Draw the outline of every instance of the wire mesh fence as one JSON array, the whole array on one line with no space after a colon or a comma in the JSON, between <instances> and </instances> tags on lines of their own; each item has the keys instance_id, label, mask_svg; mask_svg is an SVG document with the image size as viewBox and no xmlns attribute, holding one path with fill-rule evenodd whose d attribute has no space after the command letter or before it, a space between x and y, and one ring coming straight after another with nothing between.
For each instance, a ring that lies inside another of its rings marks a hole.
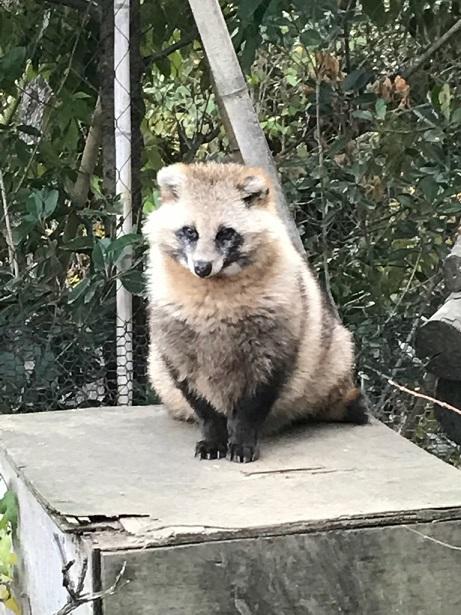
<instances>
[{"instance_id":1,"label":"wire mesh fence","mask_svg":"<svg viewBox=\"0 0 461 615\"><path fill-rule=\"evenodd\" d=\"M12 0L2 5L10 34L2 45L0 64L0 116L7 129L0 131L0 171L3 178L0 251L0 407L3 412L29 412L121 404L149 404L156 401L146 375L148 328L143 276L145 245L140 232L144 217L157 204L154 177L161 164L207 158L221 159L233 153L221 120L195 27L185 1L178 13L176 3L131 3L108 0L20 4ZM352 154L348 149L322 158L324 168L319 171L319 148L343 132L348 116L346 96L341 97L341 76L333 53L324 56L321 88L312 88L311 68L298 50L264 39L248 73L252 97L279 169L302 237L321 278L327 260L339 311L358 339L358 370L377 417L423 447L449 461L459 464L459 447L444 434L429 403L403 393L388 382L389 377L414 389L432 390L433 382L413 352L415 331L424 318L430 316L446 296L438 270L443 251L430 215L406 236L405 226L412 226L411 214L399 214L394 196L373 177L363 188L351 177L356 159L375 156L373 138L363 137ZM318 99L327 83L334 95ZM447 218L443 233L450 235L454 222ZM330 173L328 187L318 182L321 174ZM391 300L378 310L379 295ZM428 231L418 244L412 234ZM377 202L385 204L385 214L377 210ZM32 44L23 45L24 35Z\"/></svg>"}]
</instances>

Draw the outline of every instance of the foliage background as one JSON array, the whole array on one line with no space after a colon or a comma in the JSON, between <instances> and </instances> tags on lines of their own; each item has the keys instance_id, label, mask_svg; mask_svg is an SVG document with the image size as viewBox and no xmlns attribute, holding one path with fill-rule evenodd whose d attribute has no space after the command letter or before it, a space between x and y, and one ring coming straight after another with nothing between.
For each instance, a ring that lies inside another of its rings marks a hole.
<instances>
[{"instance_id":1,"label":"foliage background","mask_svg":"<svg viewBox=\"0 0 461 615\"><path fill-rule=\"evenodd\" d=\"M412 344L417 326L434 312L445 296L439 265L452 242L461 212L461 159L460 36L451 38L419 66L417 58L461 18L461 0L242 0L222 5L255 104L311 261L337 302L344 321L354 330L359 348L359 372L379 417L427 448L456 462L458 450L439 431L430 407L391 388L385 375L405 384L430 389L433 383L413 354ZM134 266L122 276L122 283L135 294L135 404L153 401L145 380L146 333L142 270L144 246L140 232L143 216L156 205L155 174L162 165L181 160L222 159L230 153L200 44L186 0L133 1L132 38L133 203L135 226L132 236L114 240L119 207L114 187L114 130L112 76L113 44L112 2L106 0L0 0L0 20L0 410L7 413L115 403L115 265L129 247L135 250ZM78 171L88 153L93 155L90 182L84 182Z\"/></svg>"}]
</instances>

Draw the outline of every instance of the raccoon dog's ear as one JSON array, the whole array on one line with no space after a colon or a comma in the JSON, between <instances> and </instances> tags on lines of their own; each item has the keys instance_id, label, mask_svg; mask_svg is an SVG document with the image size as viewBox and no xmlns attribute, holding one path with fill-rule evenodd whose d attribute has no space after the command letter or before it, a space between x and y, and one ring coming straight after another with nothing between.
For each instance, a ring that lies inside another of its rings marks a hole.
<instances>
[{"instance_id":1,"label":"raccoon dog's ear","mask_svg":"<svg viewBox=\"0 0 461 615\"><path fill-rule=\"evenodd\" d=\"M248 169L246 173L239 182L237 186L242 195L242 199L248 208L257 205L265 205L267 202L270 189L270 182L264 171L257 169Z\"/></svg>"},{"instance_id":2,"label":"raccoon dog's ear","mask_svg":"<svg viewBox=\"0 0 461 615\"><path fill-rule=\"evenodd\" d=\"M157 182L159 186L161 199L163 201L174 201L178 199L180 195L182 185L184 184L186 177L185 165L181 163L177 163L166 167L164 167L158 171L157 178Z\"/></svg>"}]
</instances>

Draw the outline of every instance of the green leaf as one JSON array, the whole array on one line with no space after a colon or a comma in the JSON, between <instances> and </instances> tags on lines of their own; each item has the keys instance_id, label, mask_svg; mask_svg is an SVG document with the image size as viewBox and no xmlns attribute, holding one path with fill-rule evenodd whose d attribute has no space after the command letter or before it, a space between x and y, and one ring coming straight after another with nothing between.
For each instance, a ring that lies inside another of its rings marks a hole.
<instances>
[{"instance_id":1,"label":"green leaf","mask_svg":"<svg viewBox=\"0 0 461 615\"><path fill-rule=\"evenodd\" d=\"M388 15L385 8L384 0L361 0L362 6L365 13L376 25L384 25L387 23Z\"/></svg>"},{"instance_id":2,"label":"green leaf","mask_svg":"<svg viewBox=\"0 0 461 615\"><path fill-rule=\"evenodd\" d=\"M240 0L238 13L243 22L248 22L252 19L254 14L257 10L266 0Z\"/></svg>"},{"instance_id":3,"label":"green leaf","mask_svg":"<svg viewBox=\"0 0 461 615\"><path fill-rule=\"evenodd\" d=\"M92 282L87 292L85 293L84 302L86 304L90 303L93 298L98 291L103 288L104 284L104 281L100 279L98 281L98 279L93 281Z\"/></svg>"},{"instance_id":4,"label":"green leaf","mask_svg":"<svg viewBox=\"0 0 461 615\"><path fill-rule=\"evenodd\" d=\"M99 239L97 239L92 252L92 261L95 271L99 272L105 270L105 252L106 252L103 241Z\"/></svg>"},{"instance_id":5,"label":"green leaf","mask_svg":"<svg viewBox=\"0 0 461 615\"><path fill-rule=\"evenodd\" d=\"M299 83L299 79L296 75L289 73L285 75L285 79L288 84L293 87L296 87Z\"/></svg>"},{"instance_id":6,"label":"green leaf","mask_svg":"<svg viewBox=\"0 0 461 615\"><path fill-rule=\"evenodd\" d=\"M456 126L461 124L461 107L458 107L458 108L454 110L451 116L451 124Z\"/></svg>"},{"instance_id":7,"label":"green leaf","mask_svg":"<svg viewBox=\"0 0 461 615\"><path fill-rule=\"evenodd\" d=\"M456 199L451 202L447 203L442 203L437 206L437 213L451 215L455 214L459 215L461 212L461 203Z\"/></svg>"},{"instance_id":8,"label":"green leaf","mask_svg":"<svg viewBox=\"0 0 461 615\"><path fill-rule=\"evenodd\" d=\"M44 205L41 193L36 190L30 193L26 201L26 209L31 217L35 222L39 222L41 218L44 209Z\"/></svg>"},{"instance_id":9,"label":"green leaf","mask_svg":"<svg viewBox=\"0 0 461 615\"><path fill-rule=\"evenodd\" d=\"M91 251L94 247L94 239L85 235L84 237L78 237L71 240L61 247L62 250L77 252L86 252Z\"/></svg>"},{"instance_id":10,"label":"green leaf","mask_svg":"<svg viewBox=\"0 0 461 615\"><path fill-rule=\"evenodd\" d=\"M72 93L72 98L75 99L87 99L91 98L89 94L85 92L79 91L81 92L76 92Z\"/></svg>"},{"instance_id":11,"label":"green leaf","mask_svg":"<svg viewBox=\"0 0 461 615\"><path fill-rule=\"evenodd\" d=\"M87 277L82 280L74 287L72 289L69 294L68 303L71 304L76 302L86 291L90 284L90 279L91 278Z\"/></svg>"},{"instance_id":12,"label":"green leaf","mask_svg":"<svg viewBox=\"0 0 461 615\"><path fill-rule=\"evenodd\" d=\"M435 129L431 129L424 132L423 136L426 141L433 143L440 143L444 138L444 133L441 129L437 128L433 128Z\"/></svg>"},{"instance_id":13,"label":"green leaf","mask_svg":"<svg viewBox=\"0 0 461 615\"><path fill-rule=\"evenodd\" d=\"M160 196L159 192L156 188L152 193L150 197L147 197L143 204L143 214L147 215L158 208L160 204Z\"/></svg>"},{"instance_id":14,"label":"green leaf","mask_svg":"<svg viewBox=\"0 0 461 615\"><path fill-rule=\"evenodd\" d=\"M10 351L0 352L0 382L15 382L23 381L25 377L25 371L24 362L21 357Z\"/></svg>"},{"instance_id":15,"label":"green leaf","mask_svg":"<svg viewBox=\"0 0 461 615\"><path fill-rule=\"evenodd\" d=\"M301 33L300 38L301 41L306 48L316 48L322 45L323 40L318 30L314 29L308 29Z\"/></svg>"},{"instance_id":16,"label":"green leaf","mask_svg":"<svg viewBox=\"0 0 461 615\"><path fill-rule=\"evenodd\" d=\"M127 247L136 245L143 241L140 235L133 233L129 233L113 240L107 249L107 258L110 262L115 263L119 258Z\"/></svg>"},{"instance_id":17,"label":"green leaf","mask_svg":"<svg viewBox=\"0 0 461 615\"><path fill-rule=\"evenodd\" d=\"M51 216L51 215L55 210L57 206L59 194L58 190L52 190L44 194L43 201L43 214L45 219Z\"/></svg>"},{"instance_id":18,"label":"green leaf","mask_svg":"<svg viewBox=\"0 0 461 615\"><path fill-rule=\"evenodd\" d=\"M428 175L419 182L418 187L423 193L426 199L431 202L435 199L438 193L439 187L437 183L432 176Z\"/></svg>"},{"instance_id":19,"label":"green leaf","mask_svg":"<svg viewBox=\"0 0 461 615\"><path fill-rule=\"evenodd\" d=\"M337 0L294 0L294 3L297 9L308 19L315 21L321 20L328 13L336 13L338 6Z\"/></svg>"},{"instance_id":20,"label":"green leaf","mask_svg":"<svg viewBox=\"0 0 461 615\"><path fill-rule=\"evenodd\" d=\"M385 101L385 100L380 98L376 101L375 105L375 109L376 115L379 120L384 120L386 115L387 105Z\"/></svg>"},{"instance_id":21,"label":"green leaf","mask_svg":"<svg viewBox=\"0 0 461 615\"><path fill-rule=\"evenodd\" d=\"M17 528L18 514L18 504L16 496L14 492L7 490L3 496L0 500L0 512L8 521L11 525L13 530Z\"/></svg>"},{"instance_id":22,"label":"green leaf","mask_svg":"<svg viewBox=\"0 0 461 615\"><path fill-rule=\"evenodd\" d=\"M22 222L18 226L13 229L13 240L16 246L18 245L26 238L36 225L36 220L32 220L30 216L25 216Z\"/></svg>"},{"instance_id":23,"label":"green leaf","mask_svg":"<svg viewBox=\"0 0 461 615\"><path fill-rule=\"evenodd\" d=\"M343 83L343 88L346 92L352 90L357 91L363 89L374 76L374 73L364 68L354 69L346 78Z\"/></svg>"},{"instance_id":24,"label":"green leaf","mask_svg":"<svg viewBox=\"0 0 461 615\"><path fill-rule=\"evenodd\" d=\"M36 385L48 387L53 380L59 375L58 364L56 361L56 357L53 351L49 350L45 350L40 353L39 357L37 357L35 367L35 381Z\"/></svg>"},{"instance_id":25,"label":"green leaf","mask_svg":"<svg viewBox=\"0 0 461 615\"><path fill-rule=\"evenodd\" d=\"M262 39L259 27L255 25L252 25L245 29L244 36L245 42L241 56L241 63L242 67L245 71L249 71L254 60L256 55L257 50L261 43Z\"/></svg>"},{"instance_id":26,"label":"green leaf","mask_svg":"<svg viewBox=\"0 0 461 615\"><path fill-rule=\"evenodd\" d=\"M145 291L145 281L143 273L136 270L132 270L125 273L120 276L120 280L124 287L130 292L135 295L143 295Z\"/></svg>"},{"instance_id":27,"label":"green leaf","mask_svg":"<svg viewBox=\"0 0 461 615\"><path fill-rule=\"evenodd\" d=\"M0 59L0 87L7 88L14 84L14 83L23 73L26 54L26 47L11 47Z\"/></svg>"},{"instance_id":28,"label":"green leaf","mask_svg":"<svg viewBox=\"0 0 461 615\"><path fill-rule=\"evenodd\" d=\"M352 111L352 116L357 119L360 119L372 121L374 119L372 114L370 111L362 110L357 110L353 112Z\"/></svg>"}]
</instances>

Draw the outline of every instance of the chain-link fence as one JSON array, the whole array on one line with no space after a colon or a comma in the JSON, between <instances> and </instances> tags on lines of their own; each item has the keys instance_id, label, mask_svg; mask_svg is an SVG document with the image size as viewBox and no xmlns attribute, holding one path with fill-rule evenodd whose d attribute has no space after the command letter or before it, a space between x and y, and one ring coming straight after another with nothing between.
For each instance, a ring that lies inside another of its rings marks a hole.
<instances>
[{"instance_id":1,"label":"chain-link fence","mask_svg":"<svg viewBox=\"0 0 461 615\"><path fill-rule=\"evenodd\" d=\"M143 293L144 242L140 231L145 215L156 206L155 173L162 164L208 158L221 159L233 151L222 125L210 78L187 2L146 3L130 2L106 0L59 0L21 3L12 1L2 3L4 15L0 83L2 211L0 323L0 406L3 412L25 412L120 404L147 404L156 401L145 376L148 336L146 300ZM284 182L302 238L321 277L328 262L332 289L344 319L358 339L359 374L371 398L377 416L431 452L458 464L459 449L441 430L430 403L404 393L389 383L389 379L431 391L434 384L413 352L414 334L423 317L429 317L446 297L438 270L444 250L430 221L418 223L425 233L420 244L404 233L412 218L402 214L390 189L372 175L363 186L354 177L356 161L377 156L375 142L366 134L326 156L327 146L334 137L343 138L348 121L357 132L367 116L349 112L350 99L340 93L344 79L334 51L325 52L312 87L312 68L297 47L285 46L266 32L254 36L254 48L244 42L242 61L249 77L252 97ZM447 216L442 232L449 237L455 221ZM379 292L387 302L380 311L376 306ZM283 33L291 28L289 16L283 16ZM377 203L384 203L385 214L377 212ZM318 181L329 173L328 186Z\"/></svg>"}]
</instances>

